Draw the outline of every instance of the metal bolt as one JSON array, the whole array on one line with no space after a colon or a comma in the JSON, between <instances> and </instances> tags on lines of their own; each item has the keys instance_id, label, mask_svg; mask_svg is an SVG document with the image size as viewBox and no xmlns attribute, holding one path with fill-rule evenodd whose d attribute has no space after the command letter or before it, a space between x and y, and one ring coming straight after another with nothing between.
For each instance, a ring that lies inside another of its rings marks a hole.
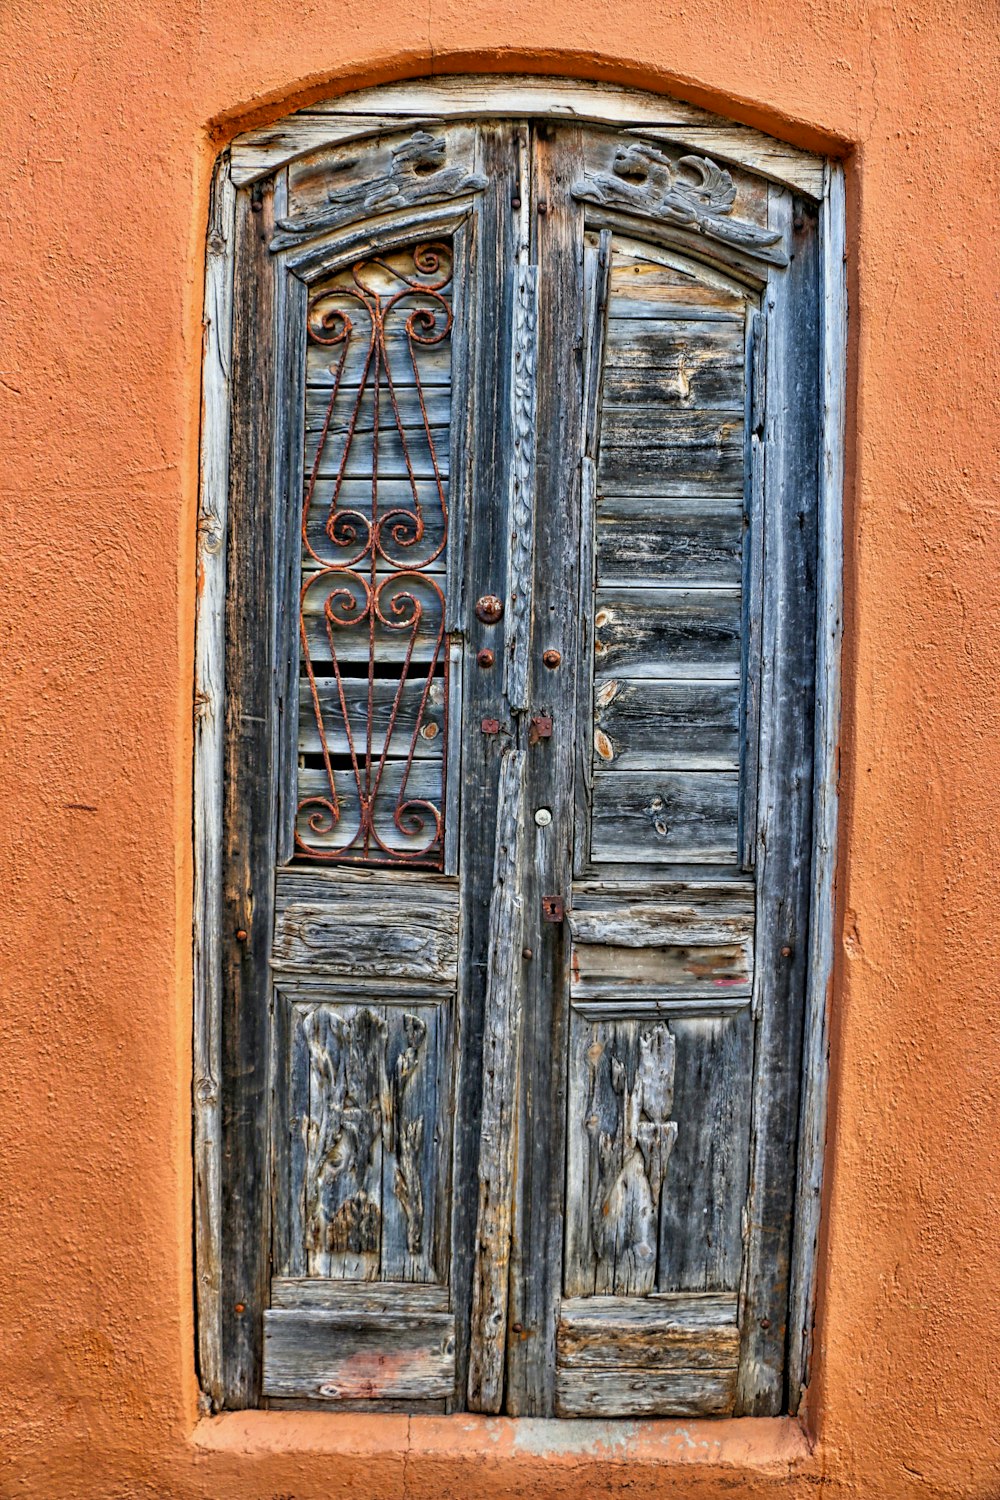
<instances>
[{"instance_id":1,"label":"metal bolt","mask_svg":"<svg viewBox=\"0 0 1000 1500\"><path fill-rule=\"evenodd\" d=\"M533 950L529 947L524 947L522 950L522 957L526 960L530 960L533 956Z\"/></svg>"},{"instance_id":2,"label":"metal bolt","mask_svg":"<svg viewBox=\"0 0 1000 1500\"><path fill-rule=\"evenodd\" d=\"M237 930L235 935L238 942L245 942L248 937L248 931L242 928Z\"/></svg>"},{"instance_id":3,"label":"metal bolt","mask_svg":"<svg viewBox=\"0 0 1000 1500\"><path fill-rule=\"evenodd\" d=\"M477 662L480 668L487 669L492 667L495 662L495 655L492 649L484 648L477 653Z\"/></svg>"},{"instance_id":4,"label":"metal bolt","mask_svg":"<svg viewBox=\"0 0 1000 1500\"><path fill-rule=\"evenodd\" d=\"M503 602L495 595L483 595L477 602L475 606L475 614L480 621L485 624L496 624L502 618L504 609Z\"/></svg>"},{"instance_id":5,"label":"metal bolt","mask_svg":"<svg viewBox=\"0 0 1000 1500\"><path fill-rule=\"evenodd\" d=\"M535 814L535 821L537 826L542 827L546 827L550 825L552 821L552 813L548 808L542 807L537 810Z\"/></svg>"},{"instance_id":6,"label":"metal bolt","mask_svg":"<svg viewBox=\"0 0 1000 1500\"><path fill-rule=\"evenodd\" d=\"M546 198L539 198L537 206L538 212L541 215L547 214L548 209L548 204Z\"/></svg>"},{"instance_id":7,"label":"metal bolt","mask_svg":"<svg viewBox=\"0 0 1000 1500\"><path fill-rule=\"evenodd\" d=\"M555 669L561 664L561 653L555 649L546 649L542 655L543 664L550 669Z\"/></svg>"}]
</instances>

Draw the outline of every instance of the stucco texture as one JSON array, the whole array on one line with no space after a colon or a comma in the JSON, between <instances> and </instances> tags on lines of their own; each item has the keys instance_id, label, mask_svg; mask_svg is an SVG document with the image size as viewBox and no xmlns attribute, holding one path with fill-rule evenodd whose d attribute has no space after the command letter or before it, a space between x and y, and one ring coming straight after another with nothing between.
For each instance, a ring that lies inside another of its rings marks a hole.
<instances>
[{"instance_id":1,"label":"stucco texture","mask_svg":"<svg viewBox=\"0 0 1000 1500\"><path fill-rule=\"evenodd\" d=\"M341 1L203 0L8 0L0 20L3 161L2 519L0 1057L0 1496L71 1500L306 1500L408 1496L958 1497L999 1495L998 906L998 286L996 111L1000 54L996 7L985 0L802 0L420 0ZM816 1363L805 1433L795 1422L665 1423L642 1429L276 1414L200 1419L194 1360L191 1137L191 736L203 252L211 162L232 134L329 93L391 78L476 69L568 74L663 90L847 160L851 304L842 801L830 1128Z\"/></svg>"}]
</instances>

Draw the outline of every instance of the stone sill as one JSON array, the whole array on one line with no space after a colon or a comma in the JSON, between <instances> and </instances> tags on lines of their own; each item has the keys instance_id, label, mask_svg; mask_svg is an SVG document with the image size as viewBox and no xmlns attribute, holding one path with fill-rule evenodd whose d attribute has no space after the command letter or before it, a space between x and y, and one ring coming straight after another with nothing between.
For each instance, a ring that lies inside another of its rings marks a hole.
<instances>
[{"instance_id":1,"label":"stone sill","mask_svg":"<svg viewBox=\"0 0 1000 1500\"><path fill-rule=\"evenodd\" d=\"M200 1420L191 1441L201 1455L216 1454L222 1462L235 1459L268 1461L285 1454L300 1474L305 1459L315 1480L361 1466L372 1485L368 1495L380 1490L377 1475L390 1473L398 1463L414 1476L425 1465L441 1478L503 1468L525 1479L531 1470L589 1470L592 1477L607 1469L659 1470L661 1484L667 1469L705 1476L715 1469L733 1482L737 1474L759 1479L786 1479L810 1457L812 1444L796 1418L587 1420L508 1419L472 1415L424 1416L245 1411Z\"/></svg>"}]
</instances>

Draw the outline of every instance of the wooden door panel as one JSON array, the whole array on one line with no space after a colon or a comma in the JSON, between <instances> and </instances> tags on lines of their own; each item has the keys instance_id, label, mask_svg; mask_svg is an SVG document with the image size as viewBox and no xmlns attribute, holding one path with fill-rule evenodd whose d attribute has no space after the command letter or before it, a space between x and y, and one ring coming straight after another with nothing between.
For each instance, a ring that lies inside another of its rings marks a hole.
<instances>
[{"instance_id":1,"label":"wooden door panel","mask_svg":"<svg viewBox=\"0 0 1000 1500\"><path fill-rule=\"evenodd\" d=\"M344 982L349 978L361 983L388 984L404 980L453 988L457 981L459 894L453 882L392 873L352 871L347 875L331 870L286 869L277 873L275 901L275 930L271 962L278 971L336 975ZM395 920L384 919L390 905Z\"/></svg>"},{"instance_id":2,"label":"wooden door panel","mask_svg":"<svg viewBox=\"0 0 1000 1500\"><path fill-rule=\"evenodd\" d=\"M275 1073L283 1107L274 1149L282 1191L275 1208L283 1254L276 1274L340 1281L439 1282L446 1278L447 1159L441 1159L449 1115L449 1003L415 996L394 997L383 990L340 998L335 982L305 992L279 988L275 1003L288 1008L278 1034L283 1043Z\"/></svg>"}]
</instances>

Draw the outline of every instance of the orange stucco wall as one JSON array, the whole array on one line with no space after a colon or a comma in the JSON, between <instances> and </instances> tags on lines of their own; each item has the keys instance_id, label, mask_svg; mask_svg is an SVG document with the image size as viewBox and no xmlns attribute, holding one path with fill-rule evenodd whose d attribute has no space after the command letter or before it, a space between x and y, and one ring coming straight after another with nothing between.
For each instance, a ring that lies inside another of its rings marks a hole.
<instances>
[{"instance_id":1,"label":"orange stucco wall","mask_svg":"<svg viewBox=\"0 0 1000 1500\"><path fill-rule=\"evenodd\" d=\"M536 0L239 1L9 0L0 21L4 143L2 416L2 878L0 1046L0 1496L260 1500L401 1496L997 1496L1000 1254L998 973L998 367L995 113L1000 75L996 8L986 0L580 0L542 5ZM661 1424L645 1429L264 1414L199 1421L193 1350L190 1130L191 702L203 239L212 156L232 133L343 86L454 69L558 72L659 88L848 160L852 307L842 836L827 1207L822 1250L817 1371L809 1397L810 1440L792 1423Z\"/></svg>"}]
</instances>

